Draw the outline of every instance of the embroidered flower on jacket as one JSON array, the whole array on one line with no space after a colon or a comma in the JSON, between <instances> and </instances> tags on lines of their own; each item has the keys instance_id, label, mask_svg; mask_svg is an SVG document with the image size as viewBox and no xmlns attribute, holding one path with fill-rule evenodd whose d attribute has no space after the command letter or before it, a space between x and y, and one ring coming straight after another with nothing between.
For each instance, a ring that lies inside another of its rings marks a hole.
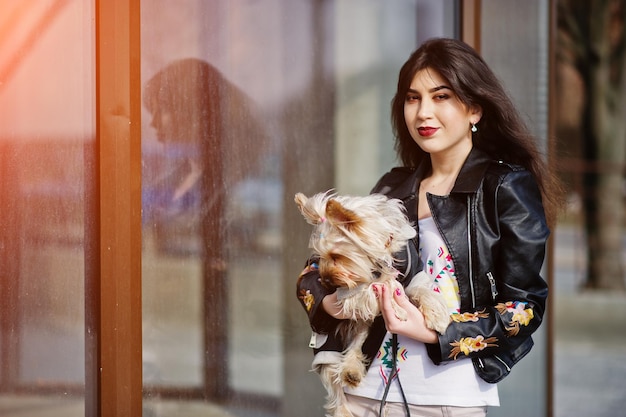
<instances>
[{"instance_id":1,"label":"embroidered flower on jacket","mask_svg":"<svg viewBox=\"0 0 626 417\"><path fill-rule=\"evenodd\" d=\"M534 313L532 308L526 308L527 303L519 301L510 301L505 303L501 303L496 306L497 310L503 315L508 313L512 314L511 320L506 328L509 336L514 336L518 334L520 330L520 325L527 326L534 317Z\"/></svg>"},{"instance_id":2,"label":"embroidered flower on jacket","mask_svg":"<svg viewBox=\"0 0 626 417\"><path fill-rule=\"evenodd\" d=\"M485 339L483 335L479 335L475 337L471 337L461 338L461 340L453 342L450 344L453 348L450 353L449 358L456 360L459 354L462 353L468 356L472 353L481 351L488 347L499 347L495 342L499 340L495 337L490 337Z\"/></svg>"},{"instance_id":3,"label":"embroidered flower on jacket","mask_svg":"<svg viewBox=\"0 0 626 417\"><path fill-rule=\"evenodd\" d=\"M305 307L307 312L310 312L315 302L315 300L314 295L309 291L311 290L306 290L302 289L301 291L300 289L300 295L297 297L301 300Z\"/></svg>"},{"instance_id":4,"label":"embroidered flower on jacket","mask_svg":"<svg viewBox=\"0 0 626 417\"><path fill-rule=\"evenodd\" d=\"M468 322L477 322L481 318L486 318L490 315L483 310L472 313L468 312L457 314L452 314L451 317L452 321L459 323Z\"/></svg>"}]
</instances>

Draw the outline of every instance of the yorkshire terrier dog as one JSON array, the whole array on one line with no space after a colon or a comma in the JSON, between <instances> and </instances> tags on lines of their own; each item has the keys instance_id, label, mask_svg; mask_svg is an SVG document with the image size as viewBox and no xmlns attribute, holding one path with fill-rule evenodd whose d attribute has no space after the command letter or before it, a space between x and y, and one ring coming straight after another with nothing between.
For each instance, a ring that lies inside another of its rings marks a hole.
<instances>
[{"instance_id":1,"label":"yorkshire terrier dog","mask_svg":"<svg viewBox=\"0 0 626 417\"><path fill-rule=\"evenodd\" d=\"M379 194L364 196L341 196L329 191L308 198L302 193L295 194L295 202L306 221L314 227L308 247L319 257L318 266L322 285L328 289L337 291L338 304L344 316L351 319L342 321L338 329L345 343L344 350L334 363L324 363L315 367L327 392L326 407L328 417L353 417L345 403L344 386L357 387L366 373L365 358L361 349L374 318L380 314L379 304L373 288L373 284L388 284L392 293L402 284L396 279L400 273L394 266L394 255L404 249L409 239L415 238L416 232L406 216L402 201ZM434 291L426 274L422 271L413 278L405 291L412 303L416 305L425 316L426 326L443 334L449 323L450 314L440 294ZM406 319L408 313L393 301L395 313L399 319Z\"/></svg>"}]
</instances>

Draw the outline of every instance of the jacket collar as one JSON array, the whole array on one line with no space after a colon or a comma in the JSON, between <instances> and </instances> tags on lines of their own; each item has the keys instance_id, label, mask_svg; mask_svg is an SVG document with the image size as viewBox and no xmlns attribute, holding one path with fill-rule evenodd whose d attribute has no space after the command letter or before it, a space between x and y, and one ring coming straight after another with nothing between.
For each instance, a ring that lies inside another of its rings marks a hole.
<instances>
[{"instance_id":1,"label":"jacket collar","mask_svg":"<svg viewBox=\"0 0 626 417\"><path fill-rule=\"evenodd\" d=\"M472 193L477 191L491 160L491 158L483 151L474 146L463 165L451 192L454 193ZM430 169L430 158L427 158L401 182L389 194L390 196L402 199L406 201L411 198L416 196L418 185Z\"/></svg>"},{"instance_id":2,"label":"jacket collar","mask_svg":"<svg viewBox=\"0 0 626 417\"><path fill-rule=\"evenodd\" d=\"M473 193L477 191L481 183L487 169L492 159L483 151L475 147L473 147L458 175L452 190L452 193Z\"/></svg>"}]
</instances>

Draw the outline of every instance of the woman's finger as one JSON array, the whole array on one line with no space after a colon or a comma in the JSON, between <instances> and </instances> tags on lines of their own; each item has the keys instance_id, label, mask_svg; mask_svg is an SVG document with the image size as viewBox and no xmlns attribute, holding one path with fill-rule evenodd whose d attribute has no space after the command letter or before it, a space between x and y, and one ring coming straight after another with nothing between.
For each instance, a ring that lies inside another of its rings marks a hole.
<instances>
[{"instance_id":1,"label":"woman's finger","mask_svg":"<svg viewBox=\"0 0 626 417\"><path fill-rule=\"evenodd\" d=\"M383 284L380 289L381 293L380 300L380 304L381 312L386 323L389 324L394 322L398 320L395 310L393 306L392 301L395 296L391 287L387 284Z\"/></svg>"}]
</instances>

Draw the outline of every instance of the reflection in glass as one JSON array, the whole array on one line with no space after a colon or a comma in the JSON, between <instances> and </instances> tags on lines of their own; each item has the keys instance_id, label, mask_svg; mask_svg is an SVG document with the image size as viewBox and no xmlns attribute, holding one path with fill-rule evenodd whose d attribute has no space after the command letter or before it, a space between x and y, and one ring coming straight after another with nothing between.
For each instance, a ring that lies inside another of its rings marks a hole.
<instances>
[{"instance_id":1,"label":"reflection in glass","mask_svg":"<svg viewBox=\"0 0 626 417\"><path fill-rule=\"evenodd\" d=\"M172 61L145 82L143 97L156 141L144 141L143 219L144 243L143 268L144 296L144 380L146 385L160 387L162 392L177 387L200 391L217 398L228 395L231 379L237 379L233 360L228 356L237 339L228 335L228 324L237 319L237 311L231 317L229 305L239 277L250 280L254 273L246 270L243 262L258 254L261 244L261 232L271 224L276 226L277 211L264 211L264 202L270 198L270 210L280 206L280 185L263 170L267 138L249 99L208 62L194 57ZM251 143L256 151L249 152ZM237 200L242 194L247 200Z\"/></svg>"},{"instance_id":2,"label":"reflection in glass","mask_svg":"<svg viewBox=\"0 0 626 417\"><path fill-rule=\"evenodd\" d=\"M383 5L379 1L305 2L274 0L265 2L189 1L183 5L157 0L142 3L142 60L144 112L142 138L143 178L143 311L144 385L147 408L157 415L167 403L182 407L192 399L219 404L236 414L245 408L274 415L322 415L322 388L310 369L309 329L291 291L306 255L309 230L292 203L294 191L314 191L345 184L353 192L365 193L393 161L393 149L388 114L398 68L416 44L418 17L441 30L454 26L450 8L422 7L414 0ZM432 32L431 26L421 26L420 37Z\"/></svg>"},{"instance_id":3,"label":"reflection in glass","mask_svg":"<svg viewBox=\"0 0 626 417\"><path fill-rule=\"evenodd\" d=\"M482 4L482 22L491 22L482 26L481 45L481 54L503 81L522 112L528 116L534 133L544 140L539 145L539 149L547 149L548 113L548 52L549 36L548 32L549 2L545 0L530 3L504 2L493 0L484 0ZM502 406L489 410L489 415L494 417L510 415L510 410L524 409L527 413L538 416L543 415L548 408L548 381L546 375L549 368L547 349L549 327L544 325L532 336L535 344L528 357L516 367L514 378L503 380L498 386ZM516 31L521 26L527 32L523 39L516 35ZM515 54L509 54L510 50L516 50Z\"/></svg>"}]
</instances>

